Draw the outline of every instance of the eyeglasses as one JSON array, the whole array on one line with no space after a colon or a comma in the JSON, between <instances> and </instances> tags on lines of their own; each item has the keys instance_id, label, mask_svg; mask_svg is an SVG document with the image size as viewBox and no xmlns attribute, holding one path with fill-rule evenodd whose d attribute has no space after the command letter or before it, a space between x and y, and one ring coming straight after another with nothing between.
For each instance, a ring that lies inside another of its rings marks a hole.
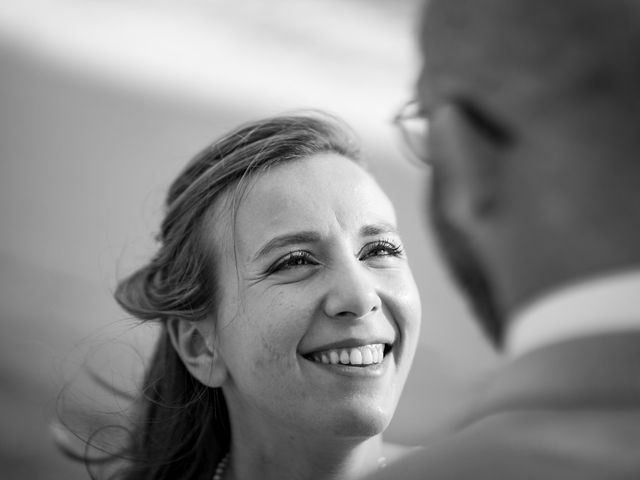
<instances>
[{"instance_id":1,"label":"eyeglasses","mask_svg":"<svg viewBox=\"0 0 640 480\"><path fill-rule=\"evenodd\" d=\"M512 129L508 128L504 122L497 120L495 116L487 113L484 109L478 107L476 103L464 98L456 98L440 105L434 110L427 111L418 100L412 100L403 105L393 120L394 125L399 129L408 155L411 160L421 165L433 165L433 152L429 152L430 119L439 110L445 107L455 109L473 129L487 141L500 148L507 148L514 143L514 133Z\"/></svg>"},{"instance_id":2,"label":"eyeglasses","mask_svg":"<svg viewBox=\"0 0 640 480\"><path fill-rule=\"evenodd\" d=\"M418 164L423 166L429 164L428 146L429 124L429 120L427 112L422 108L418 100L411 100L402 106L397 114L393 117L393 124L397 127L400 132L407 155L409 159Z\"/></svg>"}]
</instances>

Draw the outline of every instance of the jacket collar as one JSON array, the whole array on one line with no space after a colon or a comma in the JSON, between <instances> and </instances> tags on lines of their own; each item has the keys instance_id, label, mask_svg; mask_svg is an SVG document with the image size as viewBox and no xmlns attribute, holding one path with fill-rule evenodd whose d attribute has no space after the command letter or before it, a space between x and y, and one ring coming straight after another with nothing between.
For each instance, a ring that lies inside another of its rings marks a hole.
<instances>
[{"instance_id":1,"label":"jacket collar","mask_svg":"<svg viewBox=\"0 0 640 480\"><path fill-rule=\"evenodd\" d=\"M587 337L560 342L532 351L505 364L488 384L481 394L477 410L471 416L472 420L503 411L531 409L580 409L625 408L640 409L640 332L631 331Z\"/></svg>"}]
</instances>

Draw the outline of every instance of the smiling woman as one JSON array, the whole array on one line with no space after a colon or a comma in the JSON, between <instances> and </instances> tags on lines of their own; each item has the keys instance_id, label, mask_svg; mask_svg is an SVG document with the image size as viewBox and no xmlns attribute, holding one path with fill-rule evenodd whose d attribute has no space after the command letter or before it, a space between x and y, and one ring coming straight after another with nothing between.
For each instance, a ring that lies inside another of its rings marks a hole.
<instances>
[{"instance_id":1,"label":"smiling woman","mask_svg":"<svg viewBox=\"0 0 640 480\"><path fill-rule=\"evenodd\" d=\"M418 295L397 230L393 205L371 176L362 168L356 143L346 126L331 116L316 112L276 117L244 125L221 138L193 159L170 187L158 251L151 261L119 284L115 297L123 308L140 319L160 322L162 332L146 374L129 444L117 457L125 462L116 478L134 479L318 479L359 477L403 453L404 448L381 441L395 409L416 348L421 313Z\"/></svg>"}]
</instances>

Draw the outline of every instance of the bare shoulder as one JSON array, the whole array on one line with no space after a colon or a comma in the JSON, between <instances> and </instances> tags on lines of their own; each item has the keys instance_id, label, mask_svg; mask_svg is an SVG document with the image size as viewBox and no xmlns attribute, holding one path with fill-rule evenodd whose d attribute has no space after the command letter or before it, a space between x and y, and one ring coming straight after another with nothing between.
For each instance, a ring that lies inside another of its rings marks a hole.
<instances>
[{"instance_id":1,"label":"bare shoulder","mask_svg":"<svg viewBox=\"0 0 640 480\"><path fill-rule=\"evenodd\" d=\"M402 459L407 456L412 454L418 452L424 448L421 446L411 446L400 444L388 442L384 442L383 447L383 458L381 461L382 467Z\"/></svg>"}]
</instances>

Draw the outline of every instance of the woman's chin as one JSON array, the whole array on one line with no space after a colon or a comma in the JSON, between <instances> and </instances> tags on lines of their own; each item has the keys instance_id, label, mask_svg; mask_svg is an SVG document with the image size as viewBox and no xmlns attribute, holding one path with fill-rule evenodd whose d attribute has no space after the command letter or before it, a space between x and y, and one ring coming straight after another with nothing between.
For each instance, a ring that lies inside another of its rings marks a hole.
<instances>
[{"instance_id":1,"label":"woman's chin","mask_svg":"<svg viewBox=\"0 0 640 480\"><path fill-rule=\"evenodd\" d=\"M369 438L383 433L390 423L393 414L393 410L389 411L381 408L363 408L363 405L358 407L346 410L340 414L335 416L331 422L331 433L337 437L348 437Z\"/></svg>"}]
</instances>

